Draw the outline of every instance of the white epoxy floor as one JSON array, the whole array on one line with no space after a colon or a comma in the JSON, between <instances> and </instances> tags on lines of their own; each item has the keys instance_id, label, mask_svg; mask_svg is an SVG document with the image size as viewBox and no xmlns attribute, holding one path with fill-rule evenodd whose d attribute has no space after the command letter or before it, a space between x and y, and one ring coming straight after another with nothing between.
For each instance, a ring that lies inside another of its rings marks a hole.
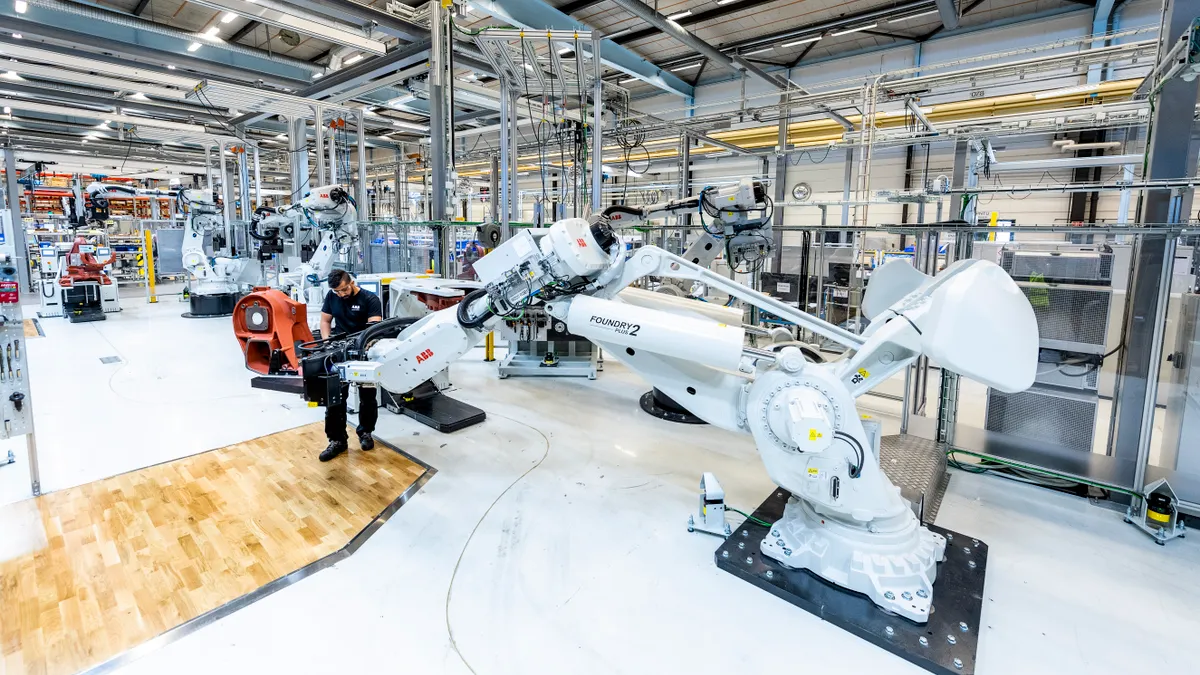
<instances>
[{"instance_id":1,"label":"white epoxy floor","mask_svg":"<svg viewBox=\"0 0 1200 675\"><path fill-rule=\"evenodd\" d=\"M452 369L458 397L488 410L486 423L446 436L401 417L382 413L378 435L437 468L438 474L352 557L134 662L119 671L126 675L238 673L676 673L689 672L920 673L925 672L715 568L716 538L685 532L702 470L719 475L731 505L750 511L772 488L748 436L663 422L642 414L635 401L647 387L612 359L598 379L499 379L477 351ZM986 541L991 546L978 672L984 675L1047 673L1199 672L1200 656L1192 644L1200 628L1200 544L1193 538L1160 547L1122 522L1120 514L1078 499L1011 482L955 472L938 523ZM287 396L250 391L228 324L176 321L178 305L146 308L129 301L127 314L98 327L48 325L48 337L33 351L37 401L69 389L60 379L73 372L79 398L98 402L94 424L121 431L103 442L104 459L86 459L67 449L80 424L40 443L61 486L304 423L315 414ZM54 344L67 349L58 370L37 371ZM128 359L125 367L100 367L98 357L115 353Z\"/></svg>"}]
</instances>

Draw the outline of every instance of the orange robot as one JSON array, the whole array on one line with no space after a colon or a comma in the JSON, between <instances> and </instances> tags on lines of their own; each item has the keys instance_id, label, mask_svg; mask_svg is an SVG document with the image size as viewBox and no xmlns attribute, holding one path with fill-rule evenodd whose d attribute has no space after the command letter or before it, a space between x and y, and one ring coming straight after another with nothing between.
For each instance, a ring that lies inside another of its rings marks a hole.
<instances>
[{"instance_id":1,"label":"orange robot","mask_svg":"<svg viewBox=\"0 0 1200 675\"><path fill-rule=\"evenodd\" d=\"M101 262L90 252L82 252L82 247L89 246L84 236L76 237L71 249L67 254L67 267L65 272L58 280L59 286L70 287L79 282L93 282L107 286L113 283L111 278L105 273L104 268L113 262L115 254L111 255L107 260Z\"/></svg>"},{"instance_id":2,"label":"orange robot","mask_svg":"<svg viewBox=\"0 0 1200 675\"><path fill-rule=\"evenodd\" d=\"M234 332L245 355L246 367L250 370L265 375L290 375L299 373L300 365L296 350L296 345L314 341L307 322L307 307L303 304L292 301L288 295L279 290L266 287L256 287L236 304L233 314Z\"/></svg>"}]
</instances>

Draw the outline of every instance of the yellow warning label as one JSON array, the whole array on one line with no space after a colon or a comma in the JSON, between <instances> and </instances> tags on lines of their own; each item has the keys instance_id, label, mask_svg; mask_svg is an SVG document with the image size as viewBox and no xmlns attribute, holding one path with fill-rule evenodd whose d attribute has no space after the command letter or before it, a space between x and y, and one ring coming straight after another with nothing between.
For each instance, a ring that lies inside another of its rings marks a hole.
<instances>
[{"instance_id":1,"label":"yellow warning label","mask_svg":"<svg viewBox=\"0 0 1200 675\"><path fill-rule=\"evenodd\" d=\"M313 401L309 401L311 402L308 402L308 407L318 407L318 406L317 402Z\"/></svg>"},{"instance_id":2,"label":"yellow warning label","mask_svg":"<svg viewBox=\"0 0 1200 675\"><path fill-rule=\"evenodd\" d=\"M818 431L818 430L814 428L810 428L809 437L809 441L814 441L818 439L823 437L823 434Z\"/></svg>"},{"instance_id":3,"label":"yellow warning label","mask_svg":"<svg viewBox=\"0 0 1200 675\"><path fill-rule=\"evenodd\" d=\"M815 477L819 476L820 470L814 467L811 467L806 470L810 476Z\"/></svg>"},{"instance_id":4,"label":"yellow warning label","mask_svg":"<svg viewBox=\"0 0 1200 675\"><path fill-rule=\"evenodd\" d=\"M864 379L869 377L870 375L868 371L862 368L861 368L859 369L858 369L857 373L863 377Z\"/></svg>"}]
</instances>

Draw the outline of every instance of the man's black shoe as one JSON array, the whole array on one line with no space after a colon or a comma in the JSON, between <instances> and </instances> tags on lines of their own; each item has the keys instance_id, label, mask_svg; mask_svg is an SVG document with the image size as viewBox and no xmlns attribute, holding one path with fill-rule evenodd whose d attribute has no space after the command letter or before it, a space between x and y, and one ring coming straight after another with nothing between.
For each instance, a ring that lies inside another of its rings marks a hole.
<instances>
[{"instance_id":1,"label":"man's black shoe","mask_svg":"<svg viewBox=\"0 0 1200 675\"><path fill-rule=\"evenodd\" d=\"M325 462L330 461L348 449L348 444L344 441L331 441L327 447L319 456L320 461Z\"/></svg>"},{"instance_id":2,"label":"man's black shoe","mask_svg":"<svg viewBox=\"0 0 1200 675\"><path fill-rule=\"evenodd\" d=\"M363 451L367 451L371 450L375 447L375 443L372 434L359 434L360 447Z\"/></svg>"}]
</instances>

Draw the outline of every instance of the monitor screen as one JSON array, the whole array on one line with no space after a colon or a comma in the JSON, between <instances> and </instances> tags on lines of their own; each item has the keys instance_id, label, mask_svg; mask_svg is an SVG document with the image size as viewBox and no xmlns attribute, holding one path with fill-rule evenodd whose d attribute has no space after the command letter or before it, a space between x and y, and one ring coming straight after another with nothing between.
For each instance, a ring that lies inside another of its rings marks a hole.
<instances>
[{"instance_id":1,"label":"monitor screen","mask_svg":"<svg viewBox=\"0 0 1200 675\"><path fill-rule=\"evenodd\" d=\"M363 289L369 291L378 296L381 294L381 285L379 281L359 281L358 286Z\"/></svg>"}]
</instances>

